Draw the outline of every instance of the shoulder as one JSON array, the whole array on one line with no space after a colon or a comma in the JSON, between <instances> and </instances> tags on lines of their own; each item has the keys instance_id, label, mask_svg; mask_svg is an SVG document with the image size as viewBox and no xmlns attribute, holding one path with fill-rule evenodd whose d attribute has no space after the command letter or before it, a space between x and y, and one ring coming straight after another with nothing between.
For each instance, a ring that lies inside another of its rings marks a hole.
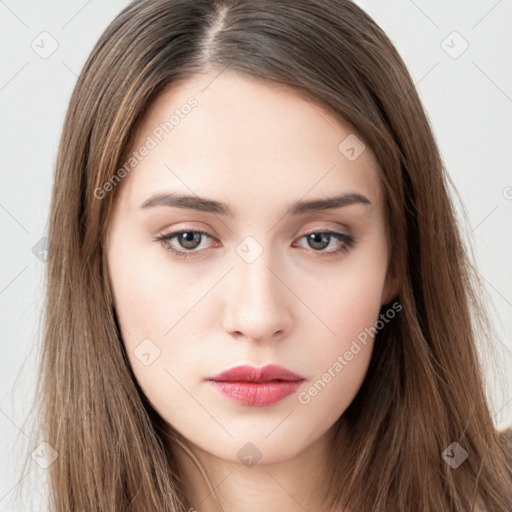
<instances>
[{"instance_id":1,"label":"shoulder","mask_svg":"<svg viewBox=\"0 0 512 512\"><path fill-rule=\"evenodd\" d=\"M475 505L473 512L491 512L489 509L485 507L483 502L481 498L479 496L478 498Z\"/></svg>"},{"instance_id":2,"label":"shoulder","mask_svg":"<svg viewBox=\"0 0 512 512\"><path fill-rule=\"evenodd\" d=\"M509 459L512 465L512 427L509 427L504 430L497 432L499 440L501 441L508 455ZM475 505L474 512L491 512L487 507L486 509L484 502L479 495Z\"/></svg>"},{"instance_id":3,"label":"shoulder","mask_svg":"<svg viewBox=\"0 0 512 512\"><path fill-rule=\"evenodd\" d=\"M512 455L512 427L509 427L504 430L498 432L499 437L503 442L506 447L508 452L511 457Z\"/></svg>"},{"instance_id":4,"label":"shoulder","mask_svg":"<svg viewBox=\"0 0 512 512\"><path fill-rule=\"evenodd\" d=\"M507 455L509 465L512 465L512 427L507 427L507 428L498 432L498 437Z\"/></svg>"}]
</instances>

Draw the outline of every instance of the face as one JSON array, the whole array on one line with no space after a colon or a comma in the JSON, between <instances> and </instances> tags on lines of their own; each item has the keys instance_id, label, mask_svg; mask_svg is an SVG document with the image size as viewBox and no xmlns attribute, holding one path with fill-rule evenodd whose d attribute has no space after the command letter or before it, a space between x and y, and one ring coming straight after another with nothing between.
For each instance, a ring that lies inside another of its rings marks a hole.
<instances>
[{"instance_id":1,"label":"face","mask_svg":"<svg viewBox=\"0 0 512 512\"><path fill-rule=\"evenodd\" d=\"M382 194L377 176L377 163L368 145L363 149L350 127L288 89L225 71L220 75L199 75L167 88L147 110L132 148L137 153L120 184L107 237L107 260L116 311L130 363L141 388L159 414L196 447L225 460L240 461L245 450L253 450L264 464L292 458L328 434L359 391L367 370L373 346L370 328L376 324L381 306L392 298L391 280L387 278L388 246ZM238 400L207 379L239 365L259 366L280 365L303 379L292 383L225 385L223 389L245 397ZM333 208L314 209L315 202L343 195ZM192 197L176 203L179 195Z\"/></svg>"}]
</instances>

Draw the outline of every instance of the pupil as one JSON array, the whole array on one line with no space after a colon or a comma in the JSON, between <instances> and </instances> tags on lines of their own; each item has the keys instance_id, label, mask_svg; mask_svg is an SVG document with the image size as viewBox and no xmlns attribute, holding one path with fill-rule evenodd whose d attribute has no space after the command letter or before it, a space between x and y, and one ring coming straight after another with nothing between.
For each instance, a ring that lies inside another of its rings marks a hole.
<instances>
[{"instance_id":1,"label":"pupil","mask_svg":"<svg viewBox=\"0 0 512 512\"><path fill-rule=\"evenodd\" d=\"M181 234L182 240L183 241L185 245L182 245L186 248L195 248L195 245L197 245L198 239L201 235L198 233L190 232L186 232ZM186 244L191 244L189 245Z\"/></svg>"},{"instance_id":2,"label":"pupil","mask_svg":"<svg viewBox=\"0 0 512 512\"><path fill-rule=\"evenodd\" d=\"M326 233L312 233L309 237L310 241L312 242L312 246L315 248L323 248L328 245L328 240L327 240L330 235ZM320 247L315 246L315 244L320 244Z\"/></svg>"}]
</instances>

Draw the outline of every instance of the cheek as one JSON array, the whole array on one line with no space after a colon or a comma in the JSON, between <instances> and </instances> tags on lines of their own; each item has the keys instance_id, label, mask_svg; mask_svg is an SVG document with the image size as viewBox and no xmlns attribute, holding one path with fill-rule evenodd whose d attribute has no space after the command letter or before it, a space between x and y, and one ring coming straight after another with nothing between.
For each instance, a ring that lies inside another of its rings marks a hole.
<instances>
[{"instance_id":1,"label":"cheek","mask_svg":"<svg viewBox=\"0 0 512 512\"><path fill-rule=\"evenodd\" d=\"M145 338L161 339L183 318L198 292L183 272L173 271L162 250L155 251L152 243L145 241L138 241L135 249L124 241L134 240L134 236L120 232L109 249L109 270L118 318L132 344Z\"/></svg>"},{"instance_id":2,"label":"cheek","mask_svg":"<svg viewBox=\"0 0 512 512\"><path fill-rule=\"evenodd\" d=\"M204 338L197 315L202 311L201 297L205 295L212 286L207 282L192 283L193 276L182 271L170 271L170 266L164 255L158 251L143 249L135 251L123 242L135 237L121 234L114 240L109 251L108 262L115 307L122 333L122 337L126 352L135 376L144 393L153 405L164 416L171 402L173 414L188 415L192 409L190 396L184 390L186 375L193 368L201 376L208 374L201 366L201 362L205 360L204 348L195 342Z\"/></svg>"},{"instance_id":3,"label":"cheek","mask_svg":"<svg viewBox=\"0 0 512 512\"><path fill-rule=\"evenodd\" d=\"M316 337L318 344L314 350L307 350L310 366L318 372L308 385L298 397L299 403L308 408L314 408L316 413L326 421L335 421L350 404L357 393L366 374L372 353L375 334L382 325L378 321L382 303L382 294L385 278L387 259L381 255L385 253L382 249L363 253L333 275L330 280L323 280L322 288L317 290L313 296L313 309L326 326L317 324L317 331L320 327L325 334Z\"/></svg>"},{"instance_id":4,"label":"cheek","mask_svg":"<svg viewBox=\"0 0 512 512\"><path fill-rule=\"evenodd\" d=\"M311 297L312 308L324 321L326 325L324 338L331 349L335 347L339 350L343 349L366 328L374 325L377 320L382 304L382 297L386 274L387 261L385 249L380 243L376 243L350 257L339 266L330 271L329 276L323 277L320 285Z\"/></svg>"}]
</instances>

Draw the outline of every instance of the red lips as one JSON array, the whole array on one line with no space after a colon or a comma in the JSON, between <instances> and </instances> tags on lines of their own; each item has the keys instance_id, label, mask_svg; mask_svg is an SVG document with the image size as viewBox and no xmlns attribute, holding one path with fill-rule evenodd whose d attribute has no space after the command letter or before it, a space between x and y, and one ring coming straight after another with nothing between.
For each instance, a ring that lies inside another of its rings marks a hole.
<instances>
[{"instance_id":1,"label":"red lips","mask_svg":"<svg viewBox=\"0 0 512 512\"><path fill-rule=\"evenodd\" d=\"M212 387L231 400L246 406L266 407L277 403L298 390L305 379L281 366L271 364L261 368L249 366L239 366L225 371L208 379Z\"/></svg>"},{"instance_id":2,"label":"red lips","mask_svg":"<svg viewBox=\"0 0 512 512\"><path fill-rule=\"evenodd\" d=\"M231 382L266 382L275 380L294 381L304 380L304 377L300 376L281 366L272 364L259 368L245 365L232 368L212 377L208 378L208 380Z\"/></svg>"}]
</instances>

